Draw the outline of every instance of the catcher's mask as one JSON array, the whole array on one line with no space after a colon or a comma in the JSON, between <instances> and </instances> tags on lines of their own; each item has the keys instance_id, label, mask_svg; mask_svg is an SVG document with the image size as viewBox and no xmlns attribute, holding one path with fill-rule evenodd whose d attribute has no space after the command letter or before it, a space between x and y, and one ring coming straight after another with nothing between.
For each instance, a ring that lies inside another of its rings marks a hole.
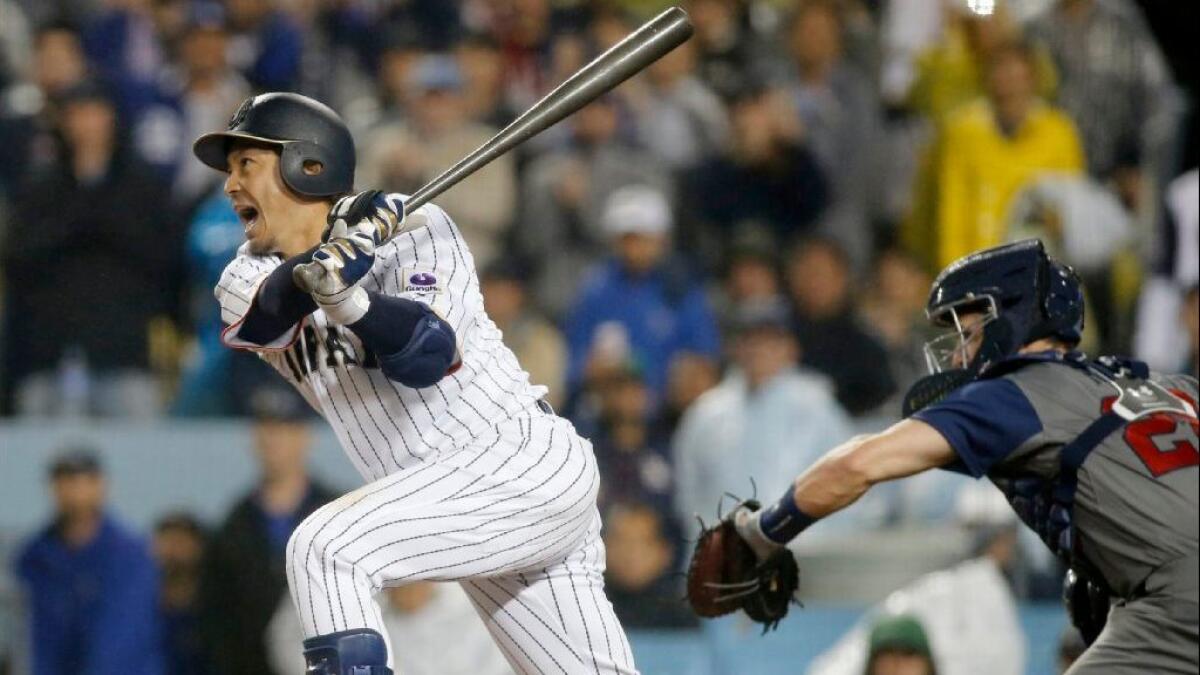
<instances>
[{"instance_id":1,"label":"catcher's mask","mask_svg":"<svg viewBox=\"0 0 1200 675\"><path fill-rule=\"evenodd\" d=\"M930 375L917 382L905 397L904 412L906 416L940 399L958 387L983 375L993 366L1017 353L1023 346L1042 338L1053 337L1072 347L1081 340L1084 320L1084 304L1080 281L1071 268L1050 258L1039 240L1030 239L983 250L957 260L941 272L933 284L926 308L927 317L934 325L945 328L947 332L924 345Z\"/></svg>"}]
</instances>

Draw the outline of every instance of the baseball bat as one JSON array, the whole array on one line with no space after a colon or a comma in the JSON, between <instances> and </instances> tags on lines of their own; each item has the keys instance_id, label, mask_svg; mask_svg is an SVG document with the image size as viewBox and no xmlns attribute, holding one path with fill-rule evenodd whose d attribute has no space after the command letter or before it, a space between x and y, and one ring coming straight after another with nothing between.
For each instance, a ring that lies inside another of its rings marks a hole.
<instances>
[{"instance_id":1,"label":"baseball bat","mask_svg":"<svg viewBox=\"0 0 1200 675\"><path fill-rule=\"evenodd\" d=\"M413 193L405 202L405 214L411 213L499 156L578 110L643 69L685 41L692 35L693 28L687 13L677 7L670 7L590 62L546 95L485 143Z\"/></svg>"}]
</instances>

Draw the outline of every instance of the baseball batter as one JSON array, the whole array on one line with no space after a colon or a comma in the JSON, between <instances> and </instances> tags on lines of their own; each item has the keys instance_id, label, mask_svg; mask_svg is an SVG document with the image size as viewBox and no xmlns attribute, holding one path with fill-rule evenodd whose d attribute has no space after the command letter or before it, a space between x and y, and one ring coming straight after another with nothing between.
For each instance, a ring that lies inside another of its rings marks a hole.
<instances>
[{"instance_id":1,"label":"baseball batter","mask_svg":"<svg viewBox=\"0 0 1200 675\"><path fill-rule=\"evenodd\" d=\"M245 227L247 240L215 289L227 325L222 338L231 347L256 350L325 417L367 484L322 508L300 524L287 545L287 578L306 633L305 654L310 675L390 675L391 651L405 645L385 645L380 610L373 597L381 588L420 580L459 581L514 669L522 673L635 673L630 647L602 587L605 556L595 502L599 479L590 444L540 400L546 390L532 384L484 311L472 257L457 227L442 210L429 204L404 218L403 196L372 191L351 195L355 162L353 139L336 113L320 103L295 94L271 93L247 99L225 130L198 138L193 149L203 163L229 174L224 187Z\"/></svg>"},{"instance_id":2,"label":"baseball batter","mask_svg":"<svg viewBox=\"0 0 1200 675\"><path fill-rule=\"evenodd\" d=\"M1143 363L1115 358L1089 359L1074 349L1081 337L1084 305L1079 283L1071 269L1048 258L1040 242L1029 240L982 251L951 264L936 280L926 309L931 320L951 330L925 348L933 374L913 387L905 404L910 417L880 434L856 438L833 450L795 480L794 487L766 509L740 505L727 522L760 561L757 574L779 559L781 547L818 519L849 506L874 484L939 467L990 479L1004 492L1017 514L1072 568L1064 591L1073 620L1091 646L1070 671L1071 675L1158 673L1196 673L1200 662L1200 617L1198 613L1198 454L1197 383L1193 377L1152 374ZM786 610L765 584L708 585L742 589L756 602L742 609L784 608L766 617L777 621ZM709 570L720 567L698 546L696 569Z\"/></svg>"}]
</instances>

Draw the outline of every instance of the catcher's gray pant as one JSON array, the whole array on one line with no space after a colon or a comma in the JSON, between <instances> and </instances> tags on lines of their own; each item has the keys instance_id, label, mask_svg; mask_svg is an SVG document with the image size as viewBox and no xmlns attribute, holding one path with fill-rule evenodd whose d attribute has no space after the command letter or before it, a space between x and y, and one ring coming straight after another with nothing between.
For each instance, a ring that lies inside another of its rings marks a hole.
<instances>
[{"instance_id":1,"label":"catcher's gray pant","mask_svg":"<svg viewBox=\"0 0 1200 675\"><path fill-rule=\"evenodd\" d=\"M374 596L381 588L418 580L459 581L511 665L518 673L636 673L628 641L603 591L604 552L595 500L599 481L591 446L561 417L537 413L501 423L467 447L385 477L348 494L316 511L299 526L288 543L287 568L289 583L307 637L366 626L387 635Z\"/></svg>"},{"instance_id":2,"label":"catcher's gray pant","mask_svg":"<svg viewBox=\"0 0 1200 675\"><path fill-rule=\"evenodd\" d=\"M1096 641L1068 671L1068 675L1142 675L1148 673L1195 675L1200 671L1200 605L1197 601L1197 575L1195 558L1168 565L1157 571L1147 580L1147 596L1116 604L1110 612L1104 629Z\"/></svg>"}]
</instances>

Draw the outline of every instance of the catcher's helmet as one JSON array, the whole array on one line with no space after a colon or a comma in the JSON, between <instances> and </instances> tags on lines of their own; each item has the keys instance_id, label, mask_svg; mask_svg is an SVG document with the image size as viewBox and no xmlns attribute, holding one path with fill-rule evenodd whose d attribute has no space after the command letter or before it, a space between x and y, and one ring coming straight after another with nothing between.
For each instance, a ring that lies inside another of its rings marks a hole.
<instances>
[{"instance_id":1,"label":"catcher's helmet","mask_svg":"<svg viewBox=\"0 0 1200 675\"><path fill-rule=\"evenodd\" d=\"M1014 354L1023 346L1038 339L1053 337L1073 346L1081 340L1084 322L1084 301L1079 279L1071 268L1050 258L1040 240L1030 239L983 250L957 260L941 272L933 284L926 308L927 317L937 325L957 328L958 347L968 339L959 320L961 314L969 312L985 312L979 348L969 364L958 364L979 375L995 362ZM931 349L932 341L926 349L932 371L942 370L938 357Z\"/></svg>"},{"instance_id":2,"label":"catcher's helmet","mask_svg":"<svg viewBox=\"0 0 1200 675\"><path fill-rule=\"evenodd\" d=\"M246 98L231 119L227 131L205 134L196 140L193 147L195 155L208 166L228 172L227 156L231 143L241 139L280 148L280 170L285 184L299 194L311 197L328 197L352 191L356 160L353 140L348 129L336 112L316 100L294 93L274 92ZM304 171L305 162L319 162L322 166L320 173L310 174Z\"/></svg>"}]
</instances>

